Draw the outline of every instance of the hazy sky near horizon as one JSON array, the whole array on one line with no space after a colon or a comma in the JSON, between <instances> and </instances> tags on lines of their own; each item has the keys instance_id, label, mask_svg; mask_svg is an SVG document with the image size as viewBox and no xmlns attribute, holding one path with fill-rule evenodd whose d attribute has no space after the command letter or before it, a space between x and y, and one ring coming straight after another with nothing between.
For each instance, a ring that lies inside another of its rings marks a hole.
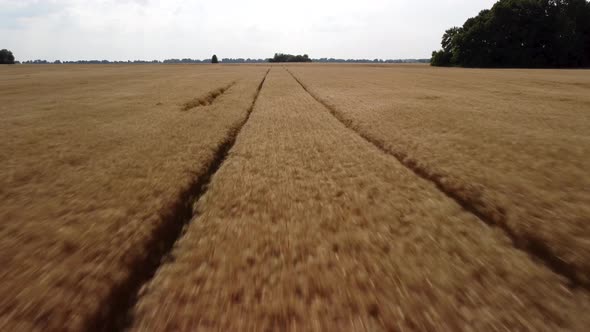
<instances>
[{"instance_id":1,"label":"hazy sky near horizon","mask_svg":"<svg viewBox=\"0 0 590 332\"><path fill-rule=\"evenodd\" d=\"M184 0L0 0L0 47L12 50L18 60L44 59L49 60L105 59L109 60L187 58L207 58L215 53L221 58L267 58L278 52L298 54L308 53L312 58L330 57L341 58L377 58L388 59L429 57L433 50L440 48L440 40L445 29L457 25L462 25L467 18L477 15L480 10L491 7L496 0L365 0L361 1L319 0L276 1L266 0L222 0L218 1Z\"/></svg>"}]
</instances>

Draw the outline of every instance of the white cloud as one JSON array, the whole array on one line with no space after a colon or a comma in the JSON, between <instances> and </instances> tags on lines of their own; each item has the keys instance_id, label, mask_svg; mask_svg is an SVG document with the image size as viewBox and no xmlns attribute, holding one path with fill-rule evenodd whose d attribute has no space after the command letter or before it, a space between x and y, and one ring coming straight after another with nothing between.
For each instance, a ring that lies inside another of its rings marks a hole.
<instances>
[{"instance_id":1,"label":"white cloud","mask_svg":"<svg viewBox=\"0 0 590 332\"><path fill-rule=\"evenodd\" d=\"M205 58L216 52L220 57L262 58L271 56L275 52L306 53L313 57L366 58L395 58L428 57L431 51L439 47L440 38L445 29L454 25L459 25L482 9L491 7L493 0L388 0L343 1L300 0L292 3L266 0L240 1L235 0L215 1L178 0L0 0L0 48L10 48L19 59L101 59L124 60L130 59Z\"/></svg>"}]
</instances>

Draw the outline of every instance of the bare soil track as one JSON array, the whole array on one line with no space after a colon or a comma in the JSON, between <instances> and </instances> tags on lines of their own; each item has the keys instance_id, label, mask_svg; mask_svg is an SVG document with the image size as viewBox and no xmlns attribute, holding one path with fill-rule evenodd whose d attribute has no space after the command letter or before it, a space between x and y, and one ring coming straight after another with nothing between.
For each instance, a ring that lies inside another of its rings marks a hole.
<instances>
[{"instance_id":1,"label":"bare soil track","mask_svg":"<svg viewBox=\"0 0 590 332\"><path fill-rule=\"evenodd\" d=\"M183 105L182 110L186 111L198 107L211 105L218 97L224 93L233 86L237 82L232 82L226 86L219 88L209 92L203 96L199 97L187 102Z\"/></svg>"}]
</instances>

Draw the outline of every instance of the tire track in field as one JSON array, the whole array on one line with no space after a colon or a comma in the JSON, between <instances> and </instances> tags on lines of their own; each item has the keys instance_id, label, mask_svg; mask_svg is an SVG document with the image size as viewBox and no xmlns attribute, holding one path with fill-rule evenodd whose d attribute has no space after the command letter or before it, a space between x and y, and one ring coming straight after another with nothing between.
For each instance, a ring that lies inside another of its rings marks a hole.
<instances>
[{"instance_id":1,"label":"tire track in field","mask_svg":"<svg viewBox=\"0 0 590 332\"><path fill-rule=\"evenodd\" d=\"M211 179L223 163L234 144L238 134L249 119L251 114L270 69L268 69L257 88L255 95L243 121L234 126L228 133L225 140L217 147L214 157L204 168L202 175L195 177L191 183L179 193L175 203L159 213L163 221L152 232L148 245L150 249L141 261L132 262L130 274L113 290L105 303L107 304L103 313L89 320L85 330L92 331L124 331L130 322L130 312L137 302L139 293L143 285L151 280L178 240L182 237L184 228L194 217L193 206L207 190Z\"/></svg>"},{"instance_id":2,"label":"tire track in field","mask_svg":"<svg viewBox=\"0 0 590 332\"><path fill-rule=\"evenodd\" d=\"M363 133L354 127L352 120L346 118L333 106L329 104L316 94L310 91L304 83L288 69L283 67L304 90L327 109L332 115L349 129L385 153L393 156L403 165L421 178L433 183L439 190L466 210L474 215L487 225L498 227L510 238L514 247L526 253L531 259L544 265L555 273L564 277L569 281L570 288L574 289L580 287L588 289L590 285L579 277L574 266L564 261L542 240L531 234L519 234L509 227L507 221L507 215L505 209L492 203L484 202L480 194L464 186L456 185L444 181L444 175L430 170L404 152L398 151L393 151L382 142Z\"/></svg>"},{"instance_id":3,"label":"tire track in field","mask_svg":"<svg viewBox=\"0 0 590 332\"><path fill-rule=\"evenodd\" d=\"M211 91L204 95L193 99L183 104L182 109L183 111L187 111L199 107L204 106L208 106L214 103L215 100L222 95L233 86L235 85L237 81L234 81L229 84Z\"/></svg>"}]
</instances>

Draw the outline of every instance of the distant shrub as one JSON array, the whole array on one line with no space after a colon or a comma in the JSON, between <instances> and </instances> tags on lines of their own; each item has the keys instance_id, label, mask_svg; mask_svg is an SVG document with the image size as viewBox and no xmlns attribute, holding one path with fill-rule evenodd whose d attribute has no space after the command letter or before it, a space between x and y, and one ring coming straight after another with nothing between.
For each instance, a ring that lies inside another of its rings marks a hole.
<instances>
[{"instance_id":1,"label":"distant shrub","mask_svg":"<svg viewBox=\"0 0 590 332\"><path fill-rule=\"evenodd\" d=\"M211 63L215 64L219 63L217 56L215 54L212 56Z\"/></svg>"},{"instance_id":2,"label":"distant shrub","mask_svg":"<svg viewBox=\"0 0 590 332\"><path fill-rule=\"evenodd\" d=\"M15 58L12 52L6 49L2 49L1 51L0 49L0 64L15 64Z\"/></svg>"},{"instance_id":3,"label":"distant shrub","mask_svg":"<svg viewBox=\"0 0 590 332\"><path fill-rule=\"evenodd\" d=\"M276 63L285 62L312 62L312 61L307 54L301 55L295 55L279 53L275 53L274 57L270 59L267 60L270 62Z\"/></svg>"}]
</instances>

